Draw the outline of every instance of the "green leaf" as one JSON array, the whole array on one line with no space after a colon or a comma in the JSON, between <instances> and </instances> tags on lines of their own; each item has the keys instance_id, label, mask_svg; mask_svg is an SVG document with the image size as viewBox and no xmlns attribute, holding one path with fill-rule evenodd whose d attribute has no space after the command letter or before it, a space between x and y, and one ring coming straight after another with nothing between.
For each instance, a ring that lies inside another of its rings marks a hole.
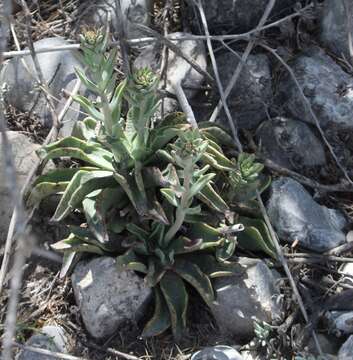
<instances>
[{"instance_id":1,"label":"green leaf","mask_svg":"<svg viewBox=\"0 0 353 360\"><path fill-rule=\"evenodd\" d=\"M210 181L217 175L214 173L210 173L200 177L197 181L192 184L189 193L189 198L191 198L200 193L203 188L208 184L210 183Z\"/></svg>"},{"instance_id":2,"label":"green leaf","mask_svg":"<svg viewBox=\"0 0 353 360\"><path fill-rule=\"evenodd\" d=\"M72 157L86 162L92 165L96 166L105 170L113 171L112 159L113 155L108 151L104 149L98 144L89 144L85 141L72 137L67 137L58 141L43 147L39 149L38 154L42 160L47 160L62 157Z\"/></svg>"},{"instance_id":3,"label":"green leaf","mask_svg":"<svg viewBox=\"0 0 353 360\"><path fill-rule=\"evenodd\" d=\"M188 303L188 295L184 284L182 279L174 273L169 271L163 277L160 282L160 288L166 301L169 310L172 327L173 334L176 339L180 339L181 336L186 326L186 315Z\"/></svg>"},{"instance_id":4,"label":"green leaf","mask_svg":"<svg viewBox=\"0 0 353 360\"><path fill-rule=\"evenodd\" d=\"M103 123L104 119L104 117L102 113L95 108L91 101L83 96L79 95L75 95L71 97L75 100L75 101L79 103L88 114L88 115L93 117L94 119Z\"/></svg>"},{"instance_id":5,"label":"green leaf","mask_svg":"<svg viewBox=\"0 0 353 360\"><path fill-rule=\"evenodd\" d=\"M84 239L77 236L73 234L70 234L68 238L62 240L52 245L51 246L52 249L59 252L64 252L64 253L68 251L77 253L81 252L90 253L101 255L104 255L104 251L98 246L91 243L87 243Z\"/></svg>"},{"instance_id":6,"label":"green leaf","mask_svg":"<svg viewBox=\"0 0 353 360\"><path fill-rule=\"evenodd\" d=\"M155 308L153 317L149 321L146 325L143 331L142 336L143 338L157 336L161 334L165 331L171 326L171 322L168 307L160 289L155 288L154 292L155 302Z\"/></svg>"},{"instance_id":7,"label":"green leaf","mask_svg":"<svg viewBox=\"0 0 353 360\"><path fill-rule=\"evenodd\" d=\"M79 260L81 256L81 255L76 253L76 252L71 251L67 251L64 253L63 262L59 277L62 278L63 278L72 270L74 266Z\"/></svg>"},{"instance_id":8,"label":"green leaf","mask_svg":"<svg viewBox=\"0 0 353 360\"><path fill-rule=\"evenodd\" d=\"M236 239L238 239L234 236L229 236L229 238L224 238L223 244L218 248L217 247L216 254L217 260L221 261L225 261L229 259L233 256L237 243Z\"/></svg>"},{"instance_id":9,"label":"green leaf","mask_svg":"<svg viewBox=\"0 0 353 360\"><path fill-rule=\"evenodd\" d=\"M135 253L133 250L128 250L126 253L117 257L117 267L122 270L130 270L139 272L147 274L147 268L146 266Z\"/></svg>"},{"instance_id":10,"label":"green leaf","mask_svg":"<svg viewBox=\"0 0 353 360\"><path fill-rule=\"evenodd\" d=\"M76 75L78 76L84 86L88 88L90 90L98 94L100 93L99 89L96 84L95 84L90 80L87 78L83 71L78 68L75 68Z\"/></svg>"},{"instance_id":11,"label":"green leaf","mask_svg":"<svg viewBox=\"0 0 353 360\"><path fill-rule=\"evenodd\" d=\"M181 277L195 288L208 306L211 306L215 298L213 288L210 280L206 274L201 271L197 265L187 261L180 259L175 262L173 267L174 271L181 276Z\"/></svg>"},{"instance_id":12,"label":"green leaf","mask_svg":"<svg viewBox=\"0 0 353 360\"><path fill-rule=\"evenodd\" d=\"M210 208L219 212L224 212L228 210L229 210L229 208L225 201L222 198L214 189L211 185L212 184L207 184L196 196L199 200L206 204Z\"/></svg>"},{"instance_id":13,"label":"green leaf","mask_svg":"<svg viewBox=\"0 0 353 360\"><path fill-rule=\"evenodd\" d=\"M64 218L79 205L80 205L86 195L97 189L100 189L114 185L114 180L111 172L98 170L94 171L85 171L79 170L74 176L67 187L53 217L52 221L59 221Z\"/></svg>"},{"instance_id":14,"label":"green leaf","mask_svg":"<svg viewBox=\"0 0 353 360\"><path fill-rule=\"evenodd\" d=\"M127 84L126 80L124 80L116 87L115 92L110 103L110 109L112 114L112 118L117 120L116 121L120 120L121 114L121 107L123 95Z\"/></svg>"},{"instance_id":15,"label":"green leaf","mask_svg":"<svg viewBox=\"0 0 353 360\"><path fill-rule=\"evenodd\" d=\"M81 140L88 141L92 139L96 138L97 134L96 135L96 130L98 123L97 121L92 118L88 117L81 121L77 121L74 126L72 133L72 136L77 138Z\"/></svg>"},{"instance_id":16,"label":"green leaf","mask_svg":"<svg viewBox=\"0 0 353 360\"><path fill-rule=\"evenodd\" d=\"M167 188L164 188L160 189L160 191L161 193L167 201L172 205L176 207L178 207L178 203L177 199L175 195L175 192L171 189Z\"/></svg>"},{"instance_id":17,"label":"green leaf","mask_svg":"<svg viewBox=\"0 0 353 360\"><path fill-rule=\"evenodd\" d=\"M234 140L230 134L224 129L220 126L210 122L206 121L198 123L199 128L202 135L207 139L212 140L220 145L226 146L232 148L234 148L235 144L234 145Z\"/></svg>"},{"instance_id":18,"label":"green leaf","mask_svg":"<svg viewBox=\"0 0 353 360\"><path fill-rule=\"evenodd\" d=\"M85 198L82 202L82 204L87 224L92 232L99 242L104 243L108 242L109 238L107 230L107 225L105 219L105 215L103 211L98 207L97 198Z\"/></svg>"},{"instance_id":19,"label":"green leaf","mask_svg":"<svg viewBox=\"0 0 353 360\"><path fill-rule=\"evenodd\" d=\"M252 251L262 251L272 257L276 259L276 251L274 246L268 229L266 225L263 220L259 219L253 219L244 217L240 217L239 222L243 224L245 227L244 231L240 232L237 238L239 246L244 249Z\"/></svg>"},{"instance_id":20,"label":"green leaf","mask_svg":"<svg viewBox=\"0 0 353 360\"><path fill-rule=\"evenodd\" d=\"M212 254L198 253L193 254L187 254L182 256L188 261L198 266L202 272L206 274L210 279L215 278L227 276L241 275L244 272L239 264L235 264L230 262L218 262L216 258Z\"/></svg>"},{"instance_id":21,"label":"green leaf","mask_svg":"<svg viewBox=\"0 0 353 360\"><path fill-rule=\"evenodd\" d=\"M126 229L132 234L137 237L140 241L144 242L145 240L149 238L149 232L136 225L133 223L129 223L126 225Z\"/></svg>"}]
</instances>

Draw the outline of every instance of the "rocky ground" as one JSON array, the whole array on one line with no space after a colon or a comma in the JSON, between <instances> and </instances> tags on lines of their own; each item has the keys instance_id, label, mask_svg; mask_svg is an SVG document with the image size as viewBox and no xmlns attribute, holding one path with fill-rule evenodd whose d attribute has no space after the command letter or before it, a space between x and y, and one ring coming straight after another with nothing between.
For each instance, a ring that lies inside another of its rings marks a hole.
<instances>
[{"instance_id":1,"label":"rocky ground","mask_svg":"<svg viewBox=\"0 0 353 360\"><path fill-rule=\"evenodd\" d=\"M315 330L324 359L353 360L353 243L352 233L353 211L353 51L351 47L353 31L353 0L276 0L270 14L267 0L203 0L204 20L193 0L121 0L129 47L129 57L132 68L148 66L161 75L161 94L167 94L161 112L188 111L180 100L179 85L183 87L196 119L212 119L226 127L234 135L234 123L238 128L239 140L245 150L256 154L272 178L272 185L263 195L267 212L281 242L285 260L276 262L265 255L238 249L236 261L243 270L239 276L215 281L217 303L209 310L196 299L192 300L188 333L178 345L169 334L150 340L140 338L141 326L151 314L150 291L135 273L118 272L113 257L86 258L77 265L70 277L60 278L61 257L50 251L50 245L64 236L66 228L49 223L58 200L50 199L36 209L29 225L28 239L36 242L26 263L19 305L16 338L18 359L52 359L55 352L62 359L245 359L320 359L311 331ZM102 26L109 23L113 42L119 34L119 23L114 1L45 0L29 2L31 23L20 5L13 7L7 52L0 76L5 108L5 115L19 187L26 183L28 175L38 162L36 152L50 132L53 119L47 97L38 84L35 67L30 55L18 57L14 51L26 48L29 32L36 50L76 44L82 26ZM72 92L88 93L86 89L77 87L75 68L82 68L77 50L64 50L38 54L37 59L58 115L64 109ZM2 257L12 212L10 192L5 180L6 166L4 155L0 155L0 243ZM70 135L74 123L86 115L74 102L64 114L58 137ZM0 296L0 334L4 329L6 306L10 293L6 285ZM283 268L287 264L299 291L310 325L306 323L295 292ZM119 51L117 74L124 77L123 52ZM147 45L136 40L145 37L162 39ZM210 48L205 40L205 23L213 39ZM224 94L229 95L226 110L220 101ZM44 353L33 352L32 347L44 349ZM173 41L162 40L166 35L173 36ZM56 165L49 162L43 171Z\"/></svg>"}]
</instances>

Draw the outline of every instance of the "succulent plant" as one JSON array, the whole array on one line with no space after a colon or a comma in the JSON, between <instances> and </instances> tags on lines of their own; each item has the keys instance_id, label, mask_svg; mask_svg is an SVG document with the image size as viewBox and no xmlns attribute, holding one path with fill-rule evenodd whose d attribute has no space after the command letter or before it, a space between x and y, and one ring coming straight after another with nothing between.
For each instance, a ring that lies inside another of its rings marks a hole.
<instances>
[{"instance_id":1,"label":"succulent plant","mask_svg":"<svg viewBox=\"0 0 353 360\"><path fill-rule=\"evenodd\" d=\"M59 168L37 179L26 202L32 206L50 194L61 194L61 199L53 216L52 221L66 221L71 232L69 237L53 245L54 250L64 252L63 276L84 253L117 255L119 267L142 273L147 284L155 289L155 313L144 329L143 336L156 335L171 327L174 335L180 337L185 326L189 286L194 287L208 306L215 300L211 278L237 274L237 267L231 262L237 243L242 234L242 247L263 251L274 257L273 247L265 225L258 219L239 218L232 208L232 201L253 201L256 189L263 189L269 180L258 180L262 168L251 155L241 154L237 160L229 158L225 149L233 146L232 140L223 129L212 123L203 122L194 130L182 113L173 113L158 121L153 117L159 103L157 90L158 78L148 69L140 69L118 85L114 72L115 50L107 52L107 36L98 31L93 34L87 33L81 38L86 72L77 70L78 77L98 98L94 102L82 96L75 97L88 114L87 118L77 123L72 135L40 149L39 154L42 159L55 159L67 156L76 160L73 168ZM73 212L76 216L74 226L69 217Z\"/></svg>"}]
</instances>

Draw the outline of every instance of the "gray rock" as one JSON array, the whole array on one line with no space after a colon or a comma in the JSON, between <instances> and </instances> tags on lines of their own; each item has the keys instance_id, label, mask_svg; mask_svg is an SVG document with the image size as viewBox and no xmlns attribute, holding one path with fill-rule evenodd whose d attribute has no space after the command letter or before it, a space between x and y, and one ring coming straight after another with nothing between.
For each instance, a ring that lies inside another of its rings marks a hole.
<instances>
[{"instance_id":1,"label":"gray rock","mask_svg":"<svg viewBox=\"0 0 353 360\"><path fill-rule=\"evenodd\" d=\"M344 275L345 275L345 283L350 285L351 287L353 284L353 263L344 263L340 268L341 273Z\"/></svg>"},{"instance_id":2,"label":"gray rock","mask_svg":"<svg viewBox=\"0 0 353 360\"><path fill-rule=\"evenodd\" d=\"M6 65L0 76L2 83L5 83L5 101L16 108L21 111L33 111L38 115L44 125L48 126L52 126L52 121L49 108L46 100L43 94L39 89L37 82L36 71L31 56L29 55L22 58L16 57L10 60ZM56 98L61 100L58 104L54 98L57 114L62 108L67 100L61 96L62 89L72 91L76 81L75 68L81 66L79 61L76 56L76 51L65 50L48 53L39 53L37 57L44 79L50 87L51 94ZM63 126L61 130L61 135L66 136L70 134L73 126L79 115L79 104L73 103L63 120ZM34 43L35 49L41 49L51 47L63 46L69 44L65 39L58 37L53 38L45 38ZM29 70L29 73L21 60L23 58Z\"/></svg>"},{"instance_id":3,"label":"gray rock","mask_svg":"<svg viewBox=\"0 0 353 360\"><path fill-rule=\"evenodd\" d=\"M122 323L126 321L135 321L137 316L141 315L142 310L152 291L145 286L143 280L131 271L118 271L115 259L110 257L101 257L85 262L80 262L76 267L72 276L72 284L75 296L76 302L80 309L81 315L86 328L90 335L98 339L105 338L113 334Z\"/></svg>"},{"instance_id":4,"label":"gray rock","mask_svg":"<svg viewBox=\"0 0 353 360\"><path fill-rule=\"evenodd\" d=\"M338 342L337 344L337 340L338 339L333 336L329 336L325 334L319 333L318 332L317 337L318 341L320 345L320 347L323 353L326 354L336 355L339 349ZM307 347L310 354L313 354L318 355L318 351L316 345L316 344L313 338L312 337L309 341L309 342Z\"/></svg>"},{"instance_id":5,"label":"gray rock","mask_svg":"<svg viewBox=\"0 0 353 360\"><path fill-rule=\"evenodd\" d=\"M59 326L44 326L42 329L40 334L33 335L26 343L27 346L35 347L41 349L48 350L53 352L66 353L68 352L68 340L64 330ZM41 354L28 350L22 350L15 359L20 360L51 360L54 358L52 356Z\"/></svg>"},{"instance_id":6,"label":"gray rock","mask_svg":"<svg viewBox=\"0 0 353 360\"><path fill-rule=\"evenodd\" d=\"M342 346L339 351L338 356L338 360L351 360L353 357L353 335L351 335Z\"/></svg>"},{"instance_id":7,"label":"gray rock","mask_svg":"<svg viewBox=\"0 0 353 360\"><path fill-rule=\"evenodd\" d=\"M146 35L137 28L136 28L135 24L149 26L153 9L153 0L120 0L123 17L126 22L125 27L127 38L131 39L145 36ZM116 9L116 0L91 0L87 1L82 1L81 8L83 12L80 26L83 23L97 27L102 27L106 25L108 17L110 18L110 23L114 30L118 31L118 21Z\"/></svg>"},{"instance_id":8,"label":"gray rock","mask_svg":"<svg viewBox=\"0 0 353 360\"><path fill-rule=\"evenodd\" d=\"M231 347L218 345L219 346L209 347L199 351L192 355L191 360L243 360L242 356L240 355L238 351Z\"/></svg>"},{"instance_id":9,"label":"gray rock","mask_svg":"<svg viewBox=\"0 0 353 360\"><path fill-rule=\"evenodd\" d=\"M353 10L353 0L342 0L340 1L325 1L323 4L323 10L321 16L319 16L320 22L320 39L323 45L338 56L341 57L345 57L350 60L348 36L348 24L344 1L346 1ZM353 34L353 22L350 29L351 34Z\"/></svg>"},{"instance_id":10,"label":"gray rock","mask_svg":"<svg viewBox=\"0 0 353 360\"><path fill-rule=\"evenodd\" d=\"M228 98L227 105L229 106L232 116L236 120L239 127L248 129L255 128L260 122L266 118L266 106L271 102L272 96L271 73L269 60L265 54L258 54L256 55L250 55L235 86L232 90ZM226 89L235 69L239 62L239 58L232 53L228 52L217 56L216 60L222 85ZM228 123L225 114L221 114L220 119L226 126Z\"/></svg>"},{"instance_id":11,"label":"gray rock","mask_svg":"<svg viewBox=\"0 0 353 360\"><path fill-rule=\"evenodd\" d=\"M202 84L204 80L204 76L194 69L189 63L172 51L168 51L168 66L166 78L167 78L166 90L175 95L175 86L180 83L184 89L185 87L185 93L188 98L192 98L197 92L195 89L199 88ZM156 73L160 75L161 68L162 52L161 44L157 43L156 44L145 48L136 59L134 63L134 69L138 69L146 67L150 68ZM204 70L207 70L207 59L205 47L203 41L185 40L173 40L173 43L177 44L181 52L190 58ZM167 112L175 110L177 106L175 101L167 99ZM170 34L174 39L188 34L184 33L178 32ZM162 87L164 83L160 82L160 87Z\"/></svg>"},{"instance_id":12,"label":"gray rock","mask_svg":"<svg viewBox=\"0 0 353 360\"><path fill-rule=\"evenodd\" d=\"M346 218L338 211L321 206L313 200L311 196L304 188L301 184L290 178L283 177L273 182L271 186L271 194L267 206L268 213L271 221L281 239L290 243L298 240L300 245L314 251L323 252L331 249L342 244L346 241L345 234L341 231L346 224Z\"/></svg>"},{"instance_id":13,"label":"gray rock","mask_svg":"<svg viewBox=\"0 0 353 360\"><path fill-rule=\"evenodd\" d=\"M353 311L331 311L327 313L327 317L329 321L329 323L330 331L336 335L337 336L345 335L349 334L353 334Z\"/></svg>"},{"instance_id":14,"label":"gray rock","mask_svg":"<svg viewBox=\"0 0 353 360\"><path fill-rule=\"evenodd\" d=\"M281 117L278 117L271 120L265 121L259 127L256 134L261 147L261 150L265 156L279 165L291 169L302 169L304 167L322 166L326 163L325 152L322 144L307 124L300 121L290 119Z\"/></svg>"},{"instance_id":15,"label":"gray rock","mask_svg":"<svg viewBox=\"0 0 353 360\"><path fill-rule=\"evenodd\" d=\"M202 0L203 5L207 20L211 33L233 33L249 31L257 26L265 10L269 0L235 0ZM271 14L271 19L284 15L290 10L297 0L281 0L276 2L276 4ZM200 28L195 11L192 0L186 0L190 4L188 8L188 15L195 30L200 32Z\"/></svg>"},{"instance_id":16,"label":"gray rock","mask_svg":"<svg viewBox=\"0 0 353 360\"><path fill-rule=\"evenodd\" d=\"M318 118L320 124L324 129L330 125L334 124L340 126L345 126L352 130L353 126L353 119L351 115L353 110L353 80L332 58L327 55L319 48L312 47L291 61L290 65L313 110ZM285 72L280 82L278 90L278 105L283 107L292 116L310 123L315 124L307 106L305 106L296 86L289 74Z\"/></svg>"},{"instance_id":17,"label":"gray rock","mask_svg":"<svg viewBox=\"0 0 353 360\"><path fill-rule=\"evenodd\" d=\"M25 182L26 177L38 160L38 158L35 152L40 146L31 142L29 138L18 132L8 131L7 136L12 148L12 157L16 171L17 183L20 188ZM8 185L6 181L5 162L4 156L2 151L0 151L0 242L5 241L11 216L13 211L12 200L9 191ZM2 141L0 135L0 150L2 146Z\"/></svg>"},{"instance_id":18,"label":"gray rock","mask_svg":"<svg viewBox=\"0 0 353 360\"><path fill-rule=\"evenodd\" d=\"M239 263L242 267L244 271L240 278L239 276L215 279L214 285L216 292L216 303L212 306L211 310L221 331L226 334L240 340L250 340L254 335L254 318L269 323L280 319L281 315L281 308L279 301L278 274L270 270L264 262L256 259L240 258Z\"/></svg>"}]
</instances>

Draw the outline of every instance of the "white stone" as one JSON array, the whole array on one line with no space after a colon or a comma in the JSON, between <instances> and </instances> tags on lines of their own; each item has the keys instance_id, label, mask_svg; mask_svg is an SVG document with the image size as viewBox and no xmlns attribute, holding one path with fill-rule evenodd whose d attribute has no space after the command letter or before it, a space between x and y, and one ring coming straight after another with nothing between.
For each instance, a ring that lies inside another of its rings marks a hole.
<instances>
[{"instance_id":1,"label":"white stone","mask_svg":"<svg viewBox=\"0 0 353 360\"><path fill-rule=\"evenodd\" d=\"M338 354L338 360L352 360L353 358L353 335L351 335L341 347Z\"/></svg>"},{"instance_id":2,"label":"white stone","mask_svg":"<svg viewBox=\"0 0 353 360\"><path fill-rule=\"evenodd\" d=\"M280 320L281 316L280 296L278 284L278 273L270 270L264 262L256 259L244 258L240 258L239 263L242 269L242 274L237 276L220 278L215 280L214 284L216 292L216 301L212 307L211 310L221 331L240 340L248 340L254 336L254 318L269 323Z\"/></svg>"},{"instance_id":3,"label":"white stone","mask_svg":"<svg viewBox=\"0 0 353 360\"><path fill-rule=\"evenodd\" d=\"M17 183L19 188L24 184L27 176L38 160L38 157L35 152L40 146L37 144L32 143L28 137L18 132L8 131L7 136L12 148L12 157L16 171ZM6 173L6 169L4 155L2 149L2 139L0 135L0 242L5 241L13 209L12 199L8 188L14 185L12 184L7 184Z\"/></svg>"},{"instance_id":4,"label":"white stone","mask_svg":"<svg viewBox=\"0 0 353 360\"><path fill-rule=\"evenodd\" d=\"M80 310L84 324L90 335L98 339L106 338L112 335L123 322L128 321L135 321L137 316L140 314L152 291L144 285L143 279L139 277L132 271L119 271L116 266L116 262L114 258L108 257L100 257L89 261L81 262L77 265L72 276L72 284L77 304Z\"/></svg>"}]
</instances>

